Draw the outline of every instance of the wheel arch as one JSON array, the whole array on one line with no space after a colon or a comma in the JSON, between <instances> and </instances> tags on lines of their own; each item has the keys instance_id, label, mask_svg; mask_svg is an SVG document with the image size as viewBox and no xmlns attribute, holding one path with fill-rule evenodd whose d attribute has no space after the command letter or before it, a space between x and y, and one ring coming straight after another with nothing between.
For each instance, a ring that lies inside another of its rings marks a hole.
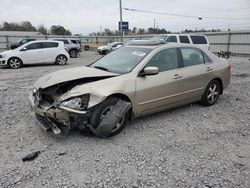
<instances>
[{"instance_id":1,"label":"wheel arch","mask_svg":"<svg viewBox=\"0 0 250 188\"><path fill-rule=\"evenodd\" d=\"M22 64L23 64L23 61L20 57L16 56L10 56L7 61L8 64L11 58L16 58L20 59Z\"/></svg>"},{"instance_id":2,"label":"wheel arch","mask_svg":"<svg viewBox=\"0 0 250 188\"><path fill-rule=\"evenodd\" d=\"M223 92L223 82L221 78L217 77L213 79L210 81L210 82L214 80L218 81L221 87L221 89L220 93L222 96Z\"/></svg>"},{"instance_id":3,"label":"wheel arch","mask_svg":"<svg viewBox=\"0 0 250 188\"><path fill-rule=\"evenodd\" d=\"M58 55L57 55L55 60L56 62L57 58L61 55L64 56L67 60L68 61L69 60L67 56L64 54L60 54Z\"/></svg>"},{"instance_id":4,"label":"wheel arch","mask_svg":"<svg viewBox=\"0 0 250 188\"><path fill-rule=\"evenodd\" d=\"M133 121L135 118L135 114L133 108L133 104L131 100L127 95L120 93L115 93L110 95L106 98L113 97L115 97L131 103L131 109L129 111L129 121Z\"/></svg>"}]
</instances>

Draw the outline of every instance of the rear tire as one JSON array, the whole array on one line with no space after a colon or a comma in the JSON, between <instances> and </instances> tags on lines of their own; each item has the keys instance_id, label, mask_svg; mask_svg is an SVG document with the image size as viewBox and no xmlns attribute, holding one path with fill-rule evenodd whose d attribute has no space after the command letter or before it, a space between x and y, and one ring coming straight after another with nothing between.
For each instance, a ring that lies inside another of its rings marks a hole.
<instances>
[{"instance_id":1,"label":"rear tire","mask_svg":"<svg viewBox=\"0 0 250 188\"><path fill-rule=\"evenodd\" d=\"M70 49L69 54L71 58L76 58L77 56L77 51L75 50L71 50Z\"/></svg>"},{"instance_id":2,"label":"rear tire","mask_svg":"<svg viewBox=\"0 0 250 188\"><path fill-rule=\"evenodd\" d=\"M67 64L67 57L64 55L58 55L56 58L56 64L60 65L64 65Z\"/></svg>"},{"instance_id":3,"label":"rear tire","mask_svg":"<svg viewBox=\"0 0 250 188\"><path fill-rule=\"evenodd\" d=\"M111 97L109 98L108 98L99 105L93 112L92 116L90 120L91 125L96 129L100 123L103 117L104 116L108 114L110 109L111 108L117 103L118 99L119 98ZM108 137L114 136L120 133L125 127L128 121L128 112L127 112L120 122L116 125L116 127L112 130L111 131L108 135Z\"/></svg>"},{"instance_id":4,"label":"rear tire","mask_svg":"<svg viewBox=\"0 0 250 188\"><path fill-rule=\"evenodd\" d=\"M222 88L220 84L217 80L212 80L208 85L206 88L206 89L202 97L202 100L199 102L204 106L210 106L216 103L219 98L219 96L222 92Z\"/></svg>"},{"instance_id":5,"label":"rear tire","mask_svg":"<svg viewBox=\"0 0 250 188\"><path fill-rule=\"evenodd\" d=\"M11 68L16 69L20 68L23 64L23 63L21 59L16 57L13 57L8 60L8 64Z\"/></svg>"}]
</instances>

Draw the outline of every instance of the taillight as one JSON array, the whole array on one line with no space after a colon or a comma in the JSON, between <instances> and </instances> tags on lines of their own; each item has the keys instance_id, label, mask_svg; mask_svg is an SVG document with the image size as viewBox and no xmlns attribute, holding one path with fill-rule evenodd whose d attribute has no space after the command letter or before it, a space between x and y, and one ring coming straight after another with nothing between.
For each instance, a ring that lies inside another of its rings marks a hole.
<instances>
[{"instance_id":1,"label":"taillight","mask_svg":"<svg viewBox=\"0 0 250 188\"><path fill-rule=\"evenodd\" d=\"M231 71L232 65L230 63L228 66L228 71Z\"/></svg>"}]
</instances>

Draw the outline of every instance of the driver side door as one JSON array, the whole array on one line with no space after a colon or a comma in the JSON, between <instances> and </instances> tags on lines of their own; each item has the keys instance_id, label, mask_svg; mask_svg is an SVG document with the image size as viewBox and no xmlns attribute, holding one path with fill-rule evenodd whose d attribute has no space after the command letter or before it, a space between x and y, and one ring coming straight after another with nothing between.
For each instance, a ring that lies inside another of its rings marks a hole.
<instances>
[{"instance_id":1,"label":"driver side door","mask_svg":"<svg viewBox=\"0 0 250 188\"><path fill-rule=\"evenodd\" d=\"M44 53L43 55L43 47L41 42L37 42L39 43L34 43L26 45L23 49L20 50L20 54L21 58L25 64L30 64L39 62L43 57Z\"/></svg>"},{"instance_id":2,"label":"driver side door","mask_svg":"<svg viewBox=\"0 0 250 188\"><path fill-rule=\"evenodd\" d=\"M138 76L136 82L136 91L137 113L143 115L149 113L155 112L174 106L181 100L181 95L178 94L182 92L182 77L180 69L179 70L180 64L180 57L176 48L169 48L162 50L155 54L148 62L144 68L149 66L158 67L160 72L156 75L146 76Z\"/></svg>"}]
</instances>

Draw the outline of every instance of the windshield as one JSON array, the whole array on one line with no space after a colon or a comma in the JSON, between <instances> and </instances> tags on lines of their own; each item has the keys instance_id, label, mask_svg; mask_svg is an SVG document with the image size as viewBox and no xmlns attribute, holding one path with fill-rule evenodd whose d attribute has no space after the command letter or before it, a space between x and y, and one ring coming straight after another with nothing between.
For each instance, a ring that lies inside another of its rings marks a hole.
<instances>
[{"instance_id":1,"label":"windshield","mask_svg":"<svg viewBox=\"0 0 250 188\"><path fill-rule=\"evenodd\" d=\"M89 66L92 67L111 72L122 74L130 72L135 66L139 64L144 57L152 50L148 48L132 47L123 47L105 56Z\"/></svg>"},{"instance_id":2,"label":"windshield","mask_svg":"<svg viewBox=\"0 0 250 188\"><path fill-rule=\"evenodd\" d=\"M164 41L164 40L167 36L168 35L164 36L155 36L150 39L152 41L160 41L160 42Z\"/></svg>"}]
</instances>

